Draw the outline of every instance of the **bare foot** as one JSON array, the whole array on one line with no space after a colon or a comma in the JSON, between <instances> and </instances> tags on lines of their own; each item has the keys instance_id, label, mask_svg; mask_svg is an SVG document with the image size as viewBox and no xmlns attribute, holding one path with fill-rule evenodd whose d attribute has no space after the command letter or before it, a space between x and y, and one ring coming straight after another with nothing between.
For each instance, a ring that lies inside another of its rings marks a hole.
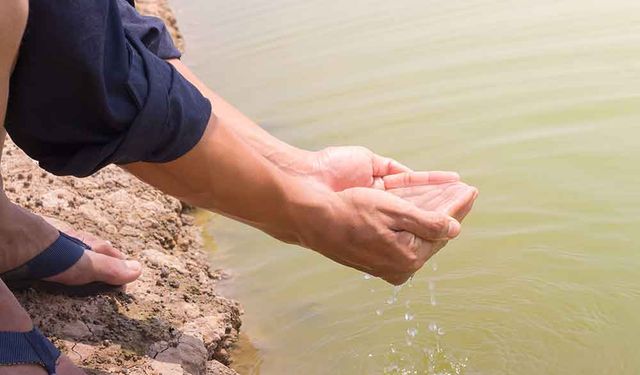
<instances>
[{"instance_id":1,"label":"bare foot","mask_svg":"<svg viewBox=\"0 0 640 375\"><path fill-rule=\"evenodd\" d=\"M27 332L32 330L33 326L30 318L24 309L23 310L13 295L1 280L0 282L0 332ZM0 375L46 375L47 373L41 366L35 365L16 365L12 366L6 365L0 365ZM59 375L83 375L85 373L74 365L67 356L62 355L57 362L56 373ZM0 351L8 350L9 348L0 347Z\"/></svg>"},{"instance_id":2,"label":"bare foot","mask_svg":"<svg viewBox=\"0 0 640 375\"><path fill-rule=\"evenodd\" d=\"M75 231L62 222L56 221L57 228L38 216L10 202L5 198L0 197L0 273L19 267L36 256L50 245L57 239L59 234L58 229L80 239L92 247L92 251L86 251L77 263L65 271L46 279L52 281L67 285L82 285L97 281L113 285L124 285L137 279L143 270L139 262L126 259L125 255L116 249L108 242L86 233Z\"/></svg>"}]
</instances>

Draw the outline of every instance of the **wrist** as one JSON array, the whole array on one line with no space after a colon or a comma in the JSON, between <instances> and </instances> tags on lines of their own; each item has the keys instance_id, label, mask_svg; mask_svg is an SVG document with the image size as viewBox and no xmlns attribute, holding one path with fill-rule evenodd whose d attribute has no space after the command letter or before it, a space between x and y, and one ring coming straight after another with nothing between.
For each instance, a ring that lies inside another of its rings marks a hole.
<instances>
[{"instance_id":1,"label":"wrist","mask_svg":"<svg viewBox=\"0 0 640 375\"><path fill-rule=\"evenodd\" d=\"M273 147L263 153L263 156L279 169L284 172L292 176L307 176L313 173L314 169L314 152L301 149L282 142L277 147Z\"/></svg>"},{"instance_id":2,"label":"wrist","mask_svg":"<svg viewBox=\"0 0 640 375\"><path fill-rule=\"evenodd\" d=\"M318 238L323 238L326 243L327 236L331 235L330 227L333 223L340 206L340 200L337 194L326 187L322 185L305 178L295 177L298 184L295 188L287 189L287 203L284 209L288 218L289 226L295 234L295 239L294 243L301 246L317 250L315 245Z\"/></svg>"}]
</instances>

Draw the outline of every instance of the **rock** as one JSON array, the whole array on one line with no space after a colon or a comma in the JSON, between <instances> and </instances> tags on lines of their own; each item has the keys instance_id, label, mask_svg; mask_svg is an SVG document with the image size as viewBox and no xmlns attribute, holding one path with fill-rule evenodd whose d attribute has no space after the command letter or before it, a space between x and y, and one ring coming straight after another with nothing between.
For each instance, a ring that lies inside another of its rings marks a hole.
<instances>
[{"instance_id":1,"label":"rock","mask_svg":"<svg viewBox=\"0 0 640 375\"><path fill-rule=\"evenodd\" d=\"M168 348L169 348L169 343L165 341L160 341L152 344L149 349L149 356L154 358L160 353Z\"/></svg>"},{"instance_id":2,"label":"rock","mask_svg":"<svg viewBox=\"0 0 640 375\"><path fill-rule=\"evenodd\" d=\"M167 278L169 275L169 269L166 267L162 267L160 274L160 277L163 278Z\"/></svg>"},{"instance_id":3,"label":"rock","mask_svg":"<svg viewBox=\"0 0 640 375\"><path fill-rule=\"evenodd\" d=\"M86 324L81 321L77 320L65 325L62 331L66 338L73 339L82 339L91 336L92 334Z\"/></svg>"},{"instance_id":4,"label":"rock","mask_svg":"<svg viewBox=\"0 0 640 375\"><path fill-rule=\"evenodd\" d=\"M88 358L95 353L99 349L93 346L81 343L76 343L65 341L65 345L67 349L66 353L72 362L79 364L84 360Z\"/></svg>"},{"instance_id":5,"label":"rock","mask_svg":"<svg viewBox=\"0 0 640 375\"><path fill-rule=\"evenodd\" d=\"M184 373L182 366L180 364L163 362L156 360L152 360L150 363L151 368L159 374L164 375L183 375Z\"/></svg>"},{"instance_id":6,"label":"rock","mask_svg":"<svg viewBox=\"0 0 640 375\"><path fill-rule=\"evenodd\" d=\"M93 336L102 336L104 333L105 326L87 323L86 325L89 330Z\"/></svg>"},{"instance_id":7,"label":"rock","mask_svg":"<svg viewBox=\"0 0 640 375\"><path fill-rule=\"evenodd\" d=\"M218 346L222 336L225 336L225 325L221 324L222 317L219 315L211 315L196 319L184 325L183 330L184 333L198 338L202 340L207 348L210 348L212 356L214 349Z\"/></svg>"},{"instance_id":8,"label":"rock","mask_svg":"<svg viewBox=\"0 0 640 375\"><path fill-rule=\"evenodd\" d=\"M196 304L185 302L179 304L179 311L182 311L186 317L187 318L191 320L198 318L201 314L201 309ZM191 333L185 332L186 334L190 334ZM205 344L206 346L206 341Z\"/></svg>"},{"instance_id":9,"label":"rock","mask_svg":"<svg viewBox=\"0 0 640 375\"><path fill-rule=\"evenodd\" d=\"M142 256L148 260L151 264L157 267L164 267L171 268L181 273L185 273L187 271L184 267L183 262L176 257L172 255L166 254L160 251L152 249L142 251Z\"/></svg>"},{"instance_id":10,"label":"rock","mask_svg":"<svg viewBox=\"0 0 640 375\"><path fill-rule=\"evenodd\" d=\"M136 198L124 190L118 190L109 194L105 198L111 202L114 207L121 209L130 209L135 199Z\"/></svg>"},{"instance_id":11,"label":"rock","mask_svg":"<svg viewBox=\"0 0 640 375\"><path fill-rule=\"evenodd\" d=\"M48 192L42 195L41 199L41 203L42 207L49 209L56 208L66 208L69 200L70 195L68 191L64 189L57 189Z\"/></svg>"},{"instance_id":12,"label":"rock","mask_svg":"<svg viewBox=\"0 0 640 375\"><path fill-rule=\"evenodd\" d=\"M190 374L197 375L202 374L206 367L206 363L208 359L208 353L202 341L192 336L182 335L177 346L168 348L162 351L156 355L155 359L162 362L176 363L181 364L183 369Z\"/></svg>"},{"instance_id":13,"label":"rock","mask_svg":"<svg viewBox=\"0 0 640 375\"><path fill-rule=\"evenodd\" d=\"M176 289L180 287L180 282L177 280L170 280L168 284L169 284L170 287L175 288L176 288Z\"/></svg>"},{"instance_id":14,"label":"rock","mask_svg":"<svg viewBox=\"0 0 640 375\"><path fill-rule=\"evenodd\" d=\"M77 210L81 214L82 214L85 219L91 221L100 226L104 227L110 224L108 220L106 220L102 212L96 208L93 204L87 203L79 206ZM44 206L44 201L43 204Z\"/></svg>"},{"instance_id":15,"label":"rock","mask_svg":"<svg viewBox=\"0 0 640 375\"><path fill-rule=\"evenodd\" d=\"M212 361L207 362L206 366L206 370L205 374L208 375L238 375L238 373L232 369L229 368L225 366L221 363L217 361L214 360Z\"/></svg>"}]
</instances>

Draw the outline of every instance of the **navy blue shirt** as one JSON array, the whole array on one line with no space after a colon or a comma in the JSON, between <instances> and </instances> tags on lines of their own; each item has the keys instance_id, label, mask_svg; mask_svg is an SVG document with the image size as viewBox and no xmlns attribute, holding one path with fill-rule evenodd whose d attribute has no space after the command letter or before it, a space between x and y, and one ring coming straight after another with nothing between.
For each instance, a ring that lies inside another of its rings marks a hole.
<instances>
[{"instance_id":1,"label":"navy blue shirt","mask_svg":"<svg viewBox=\"0 0 640 375\"><path fill-rule=\"evenodd\" d=\"M11 82L5 127L15 143L46 170L59 175L87 176L112 163L122 164L140 161L161 163L174 160L192 149L202 136L211 114L211 103L165 60L180 57L163 22L157 18L141 16L126 0L31 0L29 19Z\"/></svg>"}]
</instances>

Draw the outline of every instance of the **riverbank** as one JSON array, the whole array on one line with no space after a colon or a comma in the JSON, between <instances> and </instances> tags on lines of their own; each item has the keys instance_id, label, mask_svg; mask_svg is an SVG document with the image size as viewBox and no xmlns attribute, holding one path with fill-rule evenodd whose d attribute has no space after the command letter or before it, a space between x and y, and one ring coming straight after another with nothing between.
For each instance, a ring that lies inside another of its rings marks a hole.
<instances>
[{"instance_id":1,"label":"riverbank","mask_svg":"<svg viewBox=\"0 0 640 375\"><path fill-rule=\"evenodd\" d=\"M18 298L40 328L77 364L91 374L199 374L224 375L237 373L226 366L230 363L229 351L237 339L241 312L239 304L214 293L217 282L225 276L223 271L211 268L208 254L204 251L199 228L194 223L194 219L180 202L144 184L116 167L111 166L89 178L81 179L56 177L43 171L11 142L6 143L2 167L7 194L15 202L37 213L64 221L76 229L88 232L105 239L132 258L141 260L145 268L142 278L127 287L126 292L85 298L73 298L43 294L35 291L19 293ZM144 13L157 15L164 18L181 48L183 44L173 16L165 1L143 0L138 3Z\"/></svg>"}]
</instances>

